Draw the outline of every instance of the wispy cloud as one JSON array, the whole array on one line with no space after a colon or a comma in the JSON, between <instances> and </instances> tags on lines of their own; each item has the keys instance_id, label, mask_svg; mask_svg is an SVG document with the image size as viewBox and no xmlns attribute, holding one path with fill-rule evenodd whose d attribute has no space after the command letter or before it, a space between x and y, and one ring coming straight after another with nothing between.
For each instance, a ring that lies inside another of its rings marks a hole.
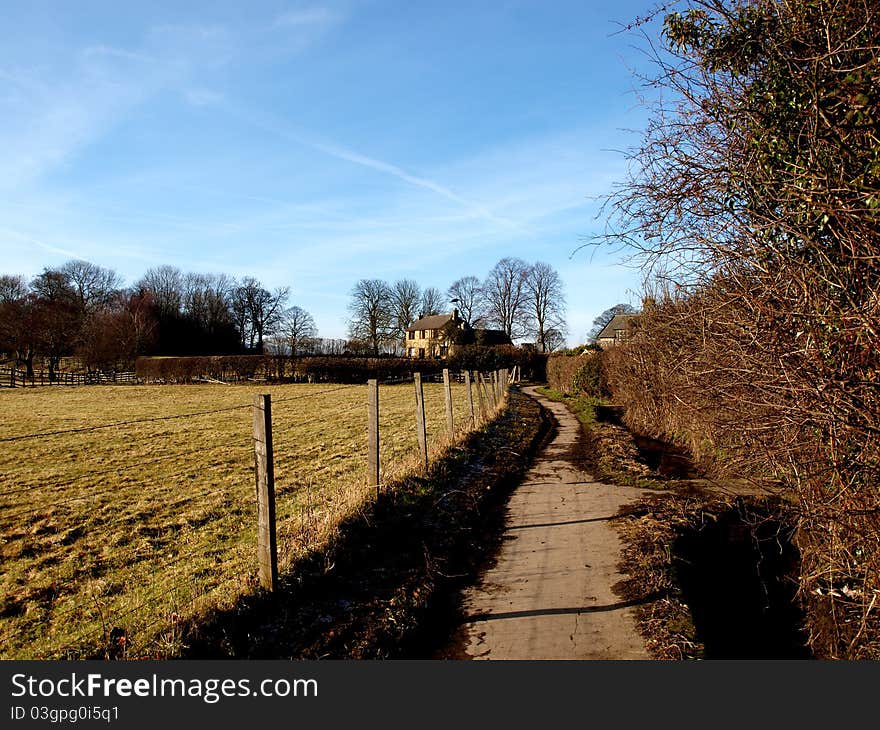
<instances>
[{"instance_id":1,"label":"wispy cloud","mask_svg":"<svg viewBox=\"0 0 880 730\"><path fill-rule=\"evenodd\" d=\"M152 63L156 61L155 57L125 49L104 45L93 45L85 48L82 52L82 57L87 58L106 57L131 61L146 62Z\"/></svg>"},{"instance_id":2,"label":"wispy cloud","mask_svg":"<svg viewBox=\"0 0 880 730\"><path fill-rule=\"evenodd\" d=\"M17 231L2 227L0 230L0 237L3 237L16 240L16 241L38 247L53 254L74 258L80 258L79 253L69 249L63 248L46 243L43 241Z\"/></svg>"},{"instance_id":3,"label":"wispy cloud","mask_svg":"<svg viewBox=\"0 0 880 730\"><path fill-rule=\"evenodd\" d=\"M293 28L300 29L308 27L315 28L324 28L338 23L343 20L343 16L339 11L327 7L317 6L290 10L279 15L272 24L277 28Z\"/></svg>"},{"instance_id":4,"label":"wispy cloud","mask_svg":"<svg viewBox=\"0 0 880 730\"><path fill-rule=\"evenodd\" d=\"M16 80L21 95L7 103L0 103L0 114L9 121L0 128L0 188L14 189L30 182L68 160L80 149L98 137L117 120L122 113L133 106L142 98L143 88L117 83L112 77L93 75L53 81L19 75Z\"/></svg>"},{"instance_id":5,"label":"wispy cloud","mask_svg":"<svg viewBox=\"0 0 880 730\"><path fill-rule=\"evenodd\" d=\"M183 93L185 101L192 106L197 107L201 107L210 106L222 103L225 98L223 94L213 91L205 89L186 89Z\"/></svg>"},{"instance_id":6,"label":"wispy cloud","mask_svg":"<svg viewBox=\"0 0 880 730\"><path fill-rule=\"evenodd\" d=\"M347 15L339 9L323 5L315 5L290 9L278 15L260 30L260 43L264 51L277 54L283 57L309 51L322 42L336 29L347 20Z\"/></svg>"},{"instance_id":7,"label":"wispy cloud","mask_svg":"<svg viewBox=\"0 0 880 730\"><path fill-rule=\"evenodd\" d=\"M335 142L320 138L310 133L292 129L281 121L263 116L259 117L246 110L239 109L232 112L252 124L264 130L337 159L390 176L417 188L429 191L465 209L472 218L480 219L508 230L523 231L524 225L509 218L497 215L483 203L467 198L456 192L448 186L428 177L415 174L393 163L376 158L351 149Z\"/></svg>"},{"instance_id":8,"label":"wispy cloud","mask_svg":"<svg viewBox=\"0 0 880 730\"><path fill-rule=\"evenodd\" d=\"M431 179L411 174L396 165L367 156L338 145L315 141L308 141L310 146L331 156L392 176L412 185L431 191L466 208L475 216L510 229L521 229L520 225L510 219L498 216L481 204L466 199L445 186Z\"/></svg>"},{"instance_id":9,"label":"wispy cloud","mask_svg":"<svg viewBox=\"0 0 880 730\"><path fill-rule=\"evenodd\" d=\"M62 49L63 64L22 63L18 66L0 68L0 77L8 91L0 96L0 190L17 191L74 160L81 151L101 138L135 109L169 89L178 89L187 103L197 106L219 103L222 95L193 83L200 68L223 62L231 56L229 34L220 27L155 26L146 33L141 46L133 48L102 44Z\"/></svg>"}]
</instances>

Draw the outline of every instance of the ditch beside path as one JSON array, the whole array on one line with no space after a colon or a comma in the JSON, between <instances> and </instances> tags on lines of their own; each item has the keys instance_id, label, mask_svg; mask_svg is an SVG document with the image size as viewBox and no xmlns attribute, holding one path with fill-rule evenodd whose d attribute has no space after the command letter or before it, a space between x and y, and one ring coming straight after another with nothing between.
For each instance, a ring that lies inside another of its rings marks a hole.
<instances>
[{"instance_id":1,"label":"ditch beside path","mask_svg":"<svg viewBox=\"0 0 880 730\"><path fill-rule=\"evenodd\" d=\"M495 564L464 594L462 605L464 619L448 657L482 659L648 659L648 654L635 626L631 605L614 594L611 587L623 578L617 571L621 545L611 521L621 506L643 496L645 490L599 483L580 470L572 459L580 434L580 423L563 405L540 396L532 386L522 390L549 410L559 424L555 438L539 453L524 480L510 496L501 547Z\"/></svg>"}]
</instances>

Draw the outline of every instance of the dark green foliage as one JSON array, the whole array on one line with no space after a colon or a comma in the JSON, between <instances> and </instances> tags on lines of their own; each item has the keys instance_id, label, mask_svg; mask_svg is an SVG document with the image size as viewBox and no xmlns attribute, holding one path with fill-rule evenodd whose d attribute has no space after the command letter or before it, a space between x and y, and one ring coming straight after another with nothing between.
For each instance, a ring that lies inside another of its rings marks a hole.
<instances>
[{"instance_id":1,"label":"dark green foliage","mask_svg":"<svg viewBox=\"0 0 880 730\"><path fill-rule=\"evenodd\" d=\"M547 381L551 388L568 395L587 395L591 397L600 398L608 396L604 381L602 359L602 351L591 346L583 347L552 354L547 360Z\"/></svg>"},{"instance_id":2,"label":"dark green foliage","mask_svg":"<svg viewBox=\"0 0 880 730\"><path fill-rule=\"evenodd\" d=\"M576 392L581 392L593 397L600 398L606 395L603 379L602 362L601 356L596 355L588 358L580 368L576 371L573 381L573 386Z\"/></svg>"}]
</instances>

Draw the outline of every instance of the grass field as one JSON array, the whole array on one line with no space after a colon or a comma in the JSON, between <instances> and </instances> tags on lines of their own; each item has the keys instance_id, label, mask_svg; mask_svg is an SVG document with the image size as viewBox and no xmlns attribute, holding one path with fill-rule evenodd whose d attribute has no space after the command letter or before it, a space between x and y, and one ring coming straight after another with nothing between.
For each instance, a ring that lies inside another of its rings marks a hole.
<instances>
[{"instance_id":1,"label":"grass field","mask_svg":"<svg viewBox=\"0 0 880 730\"><path fill-rule=\"evenodd\" d=\"M272 393L279 561L283 569L307 549L321 546L338 522L370 496L366 483L366 387L320 384L277 386L143 386L17 389L0 391L0 658L34 658L100 655L173 657L179 646L175 624L209 606L228 605L256 586L254 481L251 401L254 393ZM413 385L408 383L380 388L380 444L383 484L418 466ZM448 444L442 384L424 384L429 448L435 455ZM468 425L465 386L452 384L457 428Z\"/></svg>"}]
</instances>

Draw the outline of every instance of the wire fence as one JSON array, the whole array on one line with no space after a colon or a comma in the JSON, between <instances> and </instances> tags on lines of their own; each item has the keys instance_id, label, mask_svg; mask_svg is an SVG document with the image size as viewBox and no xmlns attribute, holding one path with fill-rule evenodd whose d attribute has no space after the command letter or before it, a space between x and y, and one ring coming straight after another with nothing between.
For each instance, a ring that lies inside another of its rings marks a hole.
<instances>
[{"instance_id":1,"label":"wire fence","mask_svg":"<svg viewBox=\"0 0 880 730\"><path fill-rule=\"evenodd\" d=\"M274 558L280 571L288 570L306 552L324 547L339 522L400 477L424 467L422 444L431 460L468 431L482 424L502 407L508 376L502 372L449 375L447 382L423 382L417 377L375 384L378 407L375 441L378 479L372 478L368 388L361 385L300 384L269 386L157 386L126 389L123 395L111 389L43 389L6 391L0 401L4 415L0 435L0 659L109 657L130 658L174 656L180 650L184 626L210 609L231 608L241 596L264 588L259 548L263 534L255 408L247 395L271 398L272 522ZM425 418L417 419L415 391L420 392Z\"/></svg>"}]
</instances>

